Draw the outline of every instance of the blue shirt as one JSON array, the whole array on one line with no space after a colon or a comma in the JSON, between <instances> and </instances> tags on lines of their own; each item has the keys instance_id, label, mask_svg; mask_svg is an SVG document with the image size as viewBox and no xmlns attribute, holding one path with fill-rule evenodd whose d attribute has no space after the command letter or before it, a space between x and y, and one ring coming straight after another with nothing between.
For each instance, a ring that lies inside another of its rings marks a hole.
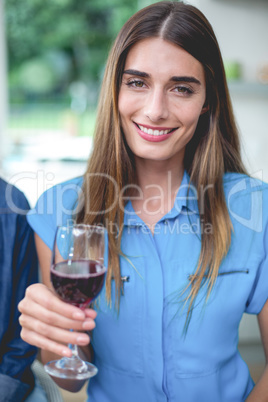
<instances>
[{"instance_id":1,"label":"blue shirt","mask_svg":"<svg viewBox=\"0 0 268 402\"><path fill-rule=\"evenodd\" d=\"M254 386L247 367L237 349L239 324L244 312L258 314L267 300L268 292L268 263L267 256L268 234L268 213L267 209L268 187L263 183L243 175L229 173L224 176L224 186L226 201L233 226L231 246L226 257L221 264L215 286L205 306L206 288L202 287L195 302L189 327L185 336L184 330L187 308L183 308L183 301L180 292L189 284L189 276L195 272L201 247L200 235L202 231L214 229L203 225L199 215L195 189L191 188L187 197L189 178L185 172L173 209L157 223L153 236L147 226L136 214L130 201L126 204L121 248L125 256L120 258L121 273L123 289L119 314L106 304L104 289L101 294L95 328L91 337L95 353L95 362L100 372L90 380L88 388L89 401L94 402L180 402L243 402ZM53 188L43 195L35 208L28 216L29 222L42 239L51 248L57 223L65 223L71 218L83 179L79 178ZM115 286L112 282L112 298L115 299ZM44 207L50 210L50 214L44 213Z\"/></svg>"},{"instance_id":2,"label":"blue shirt","mask_svg":"<svg viewBox=\"0 0 268 402\"><path fill-rule=\"evenodd\" d=\"M37 351L34 347L29 345L20 338L20 332L21 328L18 321L19 313L17 307L18 303L24 296L26 287L33 283L38 281L38 266L32 230L28 224L26 218L26 213L29 209L29 205L24 195L19 190L0 179L0 401L18 402L24 400L34 387L34 378L30 367L36 355Z\"/></svg>"}]
</instances>

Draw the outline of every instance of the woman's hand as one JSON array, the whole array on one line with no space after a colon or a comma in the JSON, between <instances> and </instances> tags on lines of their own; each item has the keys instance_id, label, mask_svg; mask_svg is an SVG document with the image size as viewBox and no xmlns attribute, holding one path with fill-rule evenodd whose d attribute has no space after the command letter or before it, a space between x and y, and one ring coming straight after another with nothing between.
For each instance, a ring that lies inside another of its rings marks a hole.
<instances>
[{"instance_id":1,"label":"woman's hand","mask_svg":"<svg viewBox=\"0 0 268 402\"><path fill-rule=\"evenodd\" d=\"M22 327L21 338L28 343L47 351L58 355L71 357L71 352L67 345L69 343L76 344L79 346L85 346L89 344L90 340L89 336L81 331L90 331L94 329L95 325L96 312L91 309L82 310L76 307L61 301L54 293L51 289L42 284L35 284L28 287L24 299L19 303L18 308L21 313L19 320Z\"/></svg>"}]
</instances>

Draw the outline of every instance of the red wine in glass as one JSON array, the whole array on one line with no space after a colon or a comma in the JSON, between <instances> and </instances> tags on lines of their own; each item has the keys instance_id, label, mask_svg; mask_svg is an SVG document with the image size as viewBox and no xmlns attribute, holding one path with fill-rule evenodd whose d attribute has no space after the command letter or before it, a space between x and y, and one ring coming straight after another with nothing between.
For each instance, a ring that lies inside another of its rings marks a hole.
<instances>
[{"instance_id":1,"label":"red wine in glass","mask_svg":"<svg viewBox=\"0 0 268 402\"><path fill-rule=\"evenodd\" d=\"M57 264L51 268L51 281L56 292L63 301L77 306L82 308L88 306L90 302L96 298L102 289L104 283L106 268L97 261L91 260L72 260L70 261L64 261Z\"/></svg>"}]
</instances>

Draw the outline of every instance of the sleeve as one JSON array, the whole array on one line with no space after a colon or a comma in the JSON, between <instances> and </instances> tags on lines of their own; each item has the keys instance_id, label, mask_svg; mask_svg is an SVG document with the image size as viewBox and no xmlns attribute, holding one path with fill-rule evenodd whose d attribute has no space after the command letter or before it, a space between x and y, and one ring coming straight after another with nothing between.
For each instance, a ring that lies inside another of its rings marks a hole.
<instances>
[{"instance_id":1,"label":"sleeve","mask_svg":"<svg viewBox=\"0 0 268 402\"><path fill-rule=\"evenodd\" d=\"M55 186L46 191L40 196L34 209L31 210L27 215L27 219L31 227L50 249L52 249L57 226L66 225L70 222L73 222L73 215L76 208L79 194L80 194L82 182L82 178L80 177Z\"/></svg>"},{"instance_id":2,"label":"sleeve","mask_svg":"<svg viewBox=\"0 0 268 402\"><path fill-rule=\"evenodd\" d=\"M0 372L0 384L1 394L0 399L1 401L10 402L17 402L25 400L30 391L30 389L29 385L25 384L18 380L7 375L1 374Z\"/></svg>"},{"instance_id":3,"label":"sleeve","mask_svg":"<svg viewBox=\"0 0 268 402\"><path fill-rule=\"evenodd\" d=\"M18 304L24 296L26 288L33 283L38 282L38 264L34 241L33 232L27 222L25 215L17 215L14 225L16 225L15 235L13 240L13 244L10 244L12 255L12 264L9 268L12 272L12 286L10 286L10 298L7 302L9 306L9 321L3 338L5 352L2 356L0 367L0 378L1 400L17 402L23 400L32 390L34 386L34 377L31 370L31 365L35 358L37 353L37 349L23 341L20 336L21 328L18 319L19 317ZM28 204L24 197L22 200L21 206L26 208Z\"/></svg>"},{"instance_id":4,"label":"sleeve","mask_svg":"<svg viewBox=\"0 0 268 402\"><path fill-rule=\"evenodd\" d=\"M253 286L247 303L246 309L246 313L253 314L259 314L262 309L268 298L268 221L263 229L263 245L262 245L264 253L264 257L258 267L257 272Z\"/></svg>"}]
</instances>

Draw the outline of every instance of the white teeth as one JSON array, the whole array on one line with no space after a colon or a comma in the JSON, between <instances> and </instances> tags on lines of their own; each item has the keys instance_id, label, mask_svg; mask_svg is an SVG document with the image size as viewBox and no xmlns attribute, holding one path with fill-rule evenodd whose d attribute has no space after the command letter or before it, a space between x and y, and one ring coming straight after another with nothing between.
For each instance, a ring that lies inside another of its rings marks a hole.
<instances>
[{"instance_id":1,"label":"white teeth","mask_svg":"<svg viewBox=\"0 0 268 402\"><path fill-rule=\"evenodd\" d=\"M145 133L151 135L159 136L160 135L164 135L169 133L174 129L166 130L157 130L147 129L147 128L140 125L138 125L139 129Z\"/></svg>"}]
</instances>

